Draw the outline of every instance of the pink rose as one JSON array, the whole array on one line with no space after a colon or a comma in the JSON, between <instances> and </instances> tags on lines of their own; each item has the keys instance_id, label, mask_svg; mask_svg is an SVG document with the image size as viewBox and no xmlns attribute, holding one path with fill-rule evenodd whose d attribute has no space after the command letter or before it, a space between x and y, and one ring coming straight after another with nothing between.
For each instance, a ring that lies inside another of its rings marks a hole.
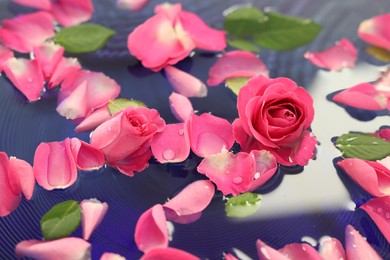
<instances>
[{"instance_id":1,"label":"pink rose","mask_svg":"<svg viewBox=\"0 0 390 260\"><path fill-rule=\"evenodd\" d=\"M236 140L240 145L242 150L248 152L255 149L257 150L264 149L268 150L275 155L277 162L283 165L306 165L309 159L313 158L316 142L315 138L308 129L312 122L314 115L313 100L307 91L288 78L278 78L272 79L259 75L249 80L247 84L242 87L238 95L237 104L239 118L234 121L233 126L234 135Z\"/></svg>"},{"instance_id":2,"label":"pink rose","mask_svg":"<svg viewBox=\"0 0 390 260\"><path fill-rule=\"evenodd\" d=\"M138 108L130 107L117 113L111 118L103 123L92 133L90 141L91 145L99 149L104 153L107 163L114 167L118 168L123 173L132 176L134 171L141 171L148 166L148 161L152 155L150 148L152 139L155 134L162 131L165 127L165 122L160 116L157 110L142 107Z\"/></svg>"}]
</instances>

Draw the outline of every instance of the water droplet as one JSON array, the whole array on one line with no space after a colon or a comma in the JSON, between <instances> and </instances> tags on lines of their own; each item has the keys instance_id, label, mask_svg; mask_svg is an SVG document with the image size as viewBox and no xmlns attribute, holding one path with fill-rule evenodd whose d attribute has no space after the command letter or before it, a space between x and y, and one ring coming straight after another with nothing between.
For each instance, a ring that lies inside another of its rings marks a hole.
<instances>
[{"instance_id":1,"label":"water droplet","mask_svg":"<svg viewBox=\"0 0 390 260\"><path fill-rule=\"evenodd\" d=\"M32 83L33 81L33 79L29 77L28 80L29 83Z\"/></svg>"},{"instance_id":2,"label":"water droplet","mask_svg":"<svg viewBox=\"0 0 390 260\"><path fill-rule=\"evenodd\" d=\"M229 175L231 173L228 169L225 173L225 174Z\"/></svg>"},{"instance_id":3,"label":"water droplet","mask_svg":"<svg viewBox=\"0 0 390 260\"><path fill-rule=\"evenodd\" d=\"M261 247L260 250L263 255L266 259L271 259L270 254L269 256L268 252L265 247Z\"/></svg>"},{"instance_id":4,"label":"water droplet","mask_svg":"<svg viewBox=\"0 0 390 260\"><path fill-rule=\"evenodd\" d=\"M112 127L110 125L107 129L107 131L111 131L112 129Z\"/></svg>"},{"instance_id":5,"label":"water droplet","mask_svg":"<svg viewBox=\"0 0 390 260\"><path fill-rule=\"evenodd\" d=\"M164 151L162 155L165 160L172 160L175 156L175 154L173 150L169 149L168 149Z\"/></svg>"},{"instance_id":6,"label":"water droplet","mask_svg":"<svg viewBox=\"0 0 390 260\"><path fill-rule=\"evenodd\" d=\"M178 132L179 135L183 135L184 133L184 129L180 129Z\"/></svg>"},{"instance_id":7,"label":"water droplet","mask_svg":"<svg viewBox=\"0 0 390 260\"><path fill-rule=\"evenodd\" d=\"M383 209L382 208L378 208L377 211L378 213L382 213L383 211Z\"/></svg>"},{"instance_id":8,"label":"water droplet","mask_svg":"<svg viewBox=\"0 0 390 260\"><path fill-rule=\"evenodd\" d=\"M352 244L352 246L353 248L357 248L357 245L356 244Z\"/></svg>"},{"instance_id":9,"label":"water droplet","mask_svg":"<svg viewBox=\"0 0 390 260\"><path fill-rule=\"evenodd\" d=\"M260 176L260 172L256 172L254 176L254 179L258 179Z\"/></svg>"},{"instance_id":10,"label":"water droplet","mask_svg":"<svg viewBox=\"0 0 390 260\"><path fill-rule=\"evenodd\" d=\"M242 177L236 177L231 181L235 184L240 184L242 181Z\"/></svg>"},{"instance_id":11,"label":"water droplet","mask_svg":"<svg viewBox=\"0 0 390 260\"><path fill-rule=\"evenodd\" d=\"M305 245L302 245L302 250L305 251L306 251L306 249Z\"/></svg>"}]
</instances>

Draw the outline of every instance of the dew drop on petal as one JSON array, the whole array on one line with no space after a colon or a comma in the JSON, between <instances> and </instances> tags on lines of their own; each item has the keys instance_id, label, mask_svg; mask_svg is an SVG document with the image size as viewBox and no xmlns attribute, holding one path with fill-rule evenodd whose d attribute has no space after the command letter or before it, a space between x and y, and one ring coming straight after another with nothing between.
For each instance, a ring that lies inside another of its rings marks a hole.
<instances>
[{"instance_id":1,"label":"dew drop on petal","mask_svg":"<svg viewBox=\"0 0 390 260\"><path fill-rule=\"evenodd\" d=\"M174 159L175 155L174 151L170 149L168 149L164 151L162 155L165 160L170 160Z\"/></svg>"},{"instance_id":2,"label":"dew drop on petal","mask_svg":"<svg viewBox=\"0 0 390 260\"><path fill-rule=\"evenodd\" d=\"M256 172L254 176L254 179L258 179L260 176L260 172Z\"/></svg>"},{"instance_id":3,"label":"dew drop on petal","mask_svg":"<svg viewBox=\"0 0 390 260\"><path fill-rule=\"evenodd\" d=\"M240 184L242 181L242 177L236 177L231 181L235 184Z\"/></svg>"},{"instance_id":4,"label":"dew drop on petal","mask_svg":"<svg viewBox=\"0 0 390 260\"><path fill-rule=\"evenodd\" d=\"M382 208L378 208L377 211L378 213L382 213L383 211L383 209Z\"/></svg>"},{"instance_id":5,"label":"dew drop on petal","mask_svg":"<svg viewBox=\"0 0 390 260\"><path fill-rule=\"evenodd\" d=\"M184 133L184 129L180 129L178 132L179 135L183 135Z\"/></svg>"},{"instance_id":6,"label":"dew drop on petal","mask_svg":"<svg viewBox=\"0 0 390 260\"><path fill-rule=\"evenodd\" d=\"M33 81L33 79L29 77L28 80L29 83L32 83Z\"/></svg>"},{"instance_id":7,"label":"dew drop on petal","mask_svg":"<svg viewBox=\"0 0 390 260\"><path fill-rule=\"evenodd\" d=\"M263 255L266 259L271 259L270 255L269 255L267 250L264 246L260 248L260 250Z\"/></svg>"}]
</instances>

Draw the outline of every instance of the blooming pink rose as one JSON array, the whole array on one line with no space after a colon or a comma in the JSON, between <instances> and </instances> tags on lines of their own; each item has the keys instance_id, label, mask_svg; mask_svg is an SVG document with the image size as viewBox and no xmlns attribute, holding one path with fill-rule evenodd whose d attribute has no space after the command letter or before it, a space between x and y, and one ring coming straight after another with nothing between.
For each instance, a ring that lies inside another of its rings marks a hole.
<instances>
[{"instance_id":1,"label":"blooming pink rose","mask_svg":"<svg viewBox=\"0 0 390 260\"><path fill-rule=\"evenodd\" d=\"M239 118L234 121L233 126L233 130L236 141L240 144L242 150L246 152L253 150L268 150L274 154L279 164L286 165L306 165L309 159L313 158L316 142L315 138L308 129L312 122L314 115L313 100L307 91L288 78L278 78L272 79L259 75L249 80L247 84L240 90L237 101L237 105Z\"/></svg>"},{"instance_id":2,"label":"blooming pink rose","mask_svg":"<svg viewBox=\"0 0 390 260\"><path fill-rule=\"evenodd\" d=\"M104 153L107 163L114 167L118 168L123 173L132 176L134 171L140 171L148 166L148 161L152 155L150 148L152 139L155 134L162 131L165 127L165 122L160 116L157 110L142 107L138 108L130 107L117 113L111 118L97 127L95 131L91 134L90 144L99 149Z\"/></svg>"}]
</instances>

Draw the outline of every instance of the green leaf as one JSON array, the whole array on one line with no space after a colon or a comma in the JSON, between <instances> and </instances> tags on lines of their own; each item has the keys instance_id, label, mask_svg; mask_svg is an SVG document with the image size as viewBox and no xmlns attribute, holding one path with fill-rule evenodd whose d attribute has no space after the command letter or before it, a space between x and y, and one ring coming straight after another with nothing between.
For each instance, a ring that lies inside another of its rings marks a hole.
<instances>
[{"instance_id":1,"label":"green leaf","mask_svg":"<svg viewBox=\"0 0 390 260\"><path fill-rule=\"evenodd\" d=\"M384 158L390 155L390 142L386 141L382 139L369 134L353 133L341 135L336 141L336 147L342 152L344 156L354 158L358 158L368 160L379 160Z\"/></svg>"},{"instance_id":2,"label":"green leaf","mask_svg":"<svg viewBox=\"0 0 390 260\"><path fill-rule=\"evenodd\" d=\"M67 27L62 29L55 35L54 40L57 43L63 46L67 52L78 54L86 53L95 51L103 47L106 43L116 32L108 28L95 24L87 23L71 27Z\"/></svg>"},{"instance_id":3,"label":"green leaf","mask_svg":"<svg viewBox=\"0 0 390 260\"><path fill-rule=\"evenodd\" d=\"M225 207L225 211L228 217L236 217L241 218L249 216L253 214L257 211L260 206L261 199L261 195L260 194L252 193L248 192L231 198L226 202Z\"/></svg>"},{"instance_id":4,"label":"green leaf","mask_svg":"<svg viewBox=\"0 0 390 260\"><path fill-rule=\"evenodd\" d=\"M247 77L234 77L236 78L231 78L226 80L226 84L229 89L236 95L238 95L239 92L242 87L248 82L249 78Z\"/></svg>"},{"instance_id":5,"label":"green leaf","mask_svg":"<svg viewBox=\"0 0 390 260\"><path fill-rule=\"evenodd\" d=\"M51 240L66 237L75 231L80 224L81 216L81 209L79 205L76 201L72 200L68 200L58 204L52 207L42 218L40 222L42 232L45 240Z\"/></svg>"},{"instance_id":6,"label":"green leaf","mask_svg":"<svg viewBox=\"0 0 390 260\"><path fill-rule=\"evenodd\" d=\"M386 50L386 49L374 46L369 46L371 47L367 47L366 50L367 53L380 61L385 62L390 62L390 51Z\"/></svg>"},{"instance_id":7,"label":"green leaf","mask_svg":"<svg viewBox=\"0 0 390 260\"><path fill-rule=\"evenodd\" d=\"M143 102L136 100L123 98L119 98L108 102L108 108L111 115L112 115L116 113L129 107L146 107L146 106Z\"/></svg>"},{"instance_id":8,"label":"green leaf","mask_svg":"<svg viewBox=\"0 0 390 260\"><path fill-rule=\"evenodd\" d=\"M250 41L246 39L240 38L236 38L234 39L228 40L228 44L233 47L239 49L246 51L254 52L255 53L259 53L259 47Z\"/></svg>"},{"instance_id":9,"label":"green leaf","mask_svg":"<svg viewBox=\"0 0 390 260\"><path fill-rule=\"evenodd\" d=\"M247 7L243 8L237 9L230 13L225 17L224 24L224 28L230 35L239 36L246 36L251 35L258 32L261 28L264 22L264 14L259 9L251 7Z\"/></svg>"},{"instance_id":10,"label":"green leaf","mask_svg":"<svg viewBox=\"0 0 390 260\"><path fill-rule=\"evenodd\" d=\"M262 30L253 36L255 43L265 48L278 51L289 50L296 48L308 43L316 38L322 27L318 24L312 21L312 20L288 16L277 13L267 13L268 20L264 24Z\"/></svg>"}]
</instances>

